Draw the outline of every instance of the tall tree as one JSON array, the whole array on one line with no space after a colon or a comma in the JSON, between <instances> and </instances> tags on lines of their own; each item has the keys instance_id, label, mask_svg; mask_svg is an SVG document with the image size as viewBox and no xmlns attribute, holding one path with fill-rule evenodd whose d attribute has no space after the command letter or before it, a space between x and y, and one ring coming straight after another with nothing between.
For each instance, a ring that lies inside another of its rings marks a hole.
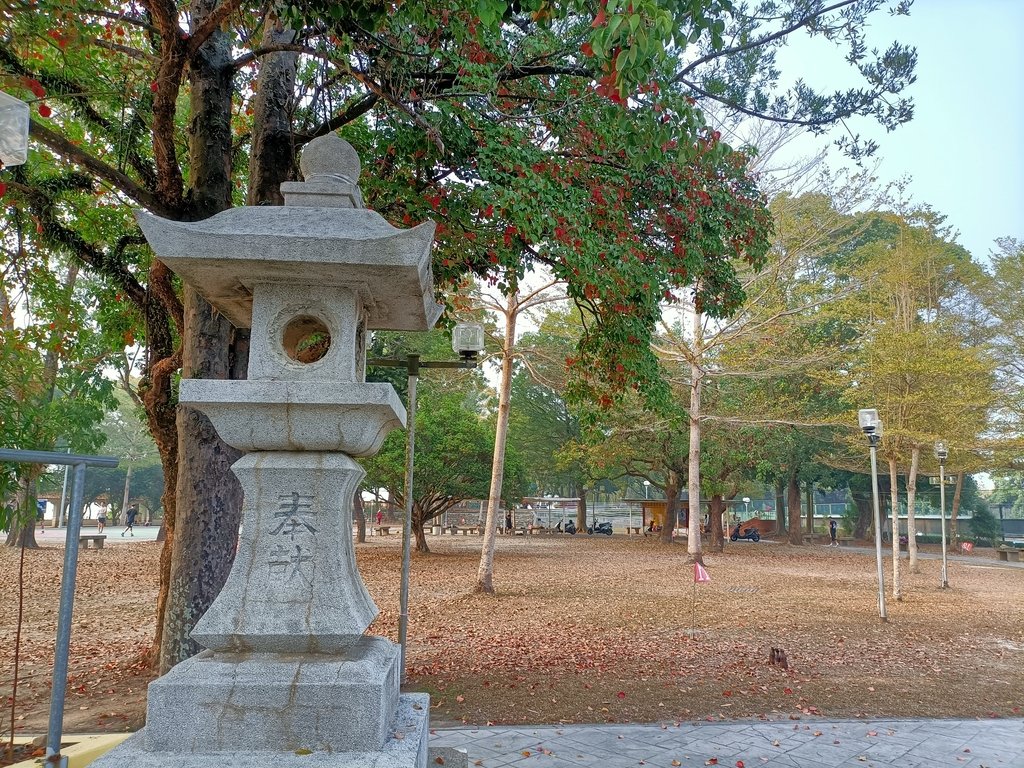
<instances>
[{"instance_id":1,"label":"tall tree","mask_svg":"<svg viewBox=\"0 0 1024 768\"><path fill-rule=\"evenodd\" d=\"M513 373L517 355L516 350L517 325L520 315L538 307L565 300L564 294L554 289L560 284L559 280L546 280L536 287L521 291L519 278L513 274L504 284L500 295L488 295L487 291L480 291L476 302L479 308L494 314L502 321L499 356L500 372L497 396L497 406L492 471L481 556L474 592L493 593L493 565L500 506L503 496L503 480L505 472L505 456L511 405Z\"/></svg>"},{"instance_id":2,"label":"tall tree","mask_svg":"<svg viewBox=\"0 0 1024 768\"><path fill-rule=\"evenodd\" d=\"M413 494L413 530L417 552L430 552L424 529L428 524L462 501L486 496L488 491L494 436L493 425L480 415L475 393L441 388L435 383L423 386L422 406L417 409ZM397 431L388 437L378 455L362 461L367 473L364 485L371 488L387 488L391 502L405 505L405 442L403 433ZM504 484L510 499L523 496L523 473L517 457L510 451L506 464Z\"/></svg>"},{"instance_id":3,"label":"tall tree","mask_svg":"<svg viewBox=\"0 0 1024 768\"><path fill-rule=\"evenodd\" d=\"M140 392L164 467L166 538L157 640L164 669L192 651L189 631L228 573L238 520L238 488L227 469L233 456L198 415L176 411L172 378L180 365L189 376L233 377L245 370L245 341L191 291L179 298L167 268L149 258L127 209L134 205L171 219L196 220L243 201L275 203L275 183L294 172L294 151L313 137L344 127L367 161L366 199L396 223L439 217L436 274L444 281L470 271L492 275L522 268L524 255L549 265L593 316L577 357L605 380L592 388L603 397L633 383L657 396L658 365L646 344L663 297L700 279L706 308L726 312L742 299L723 257L741 249L755 255L764 236L761 202L745 178L744 159L703 128L697 100L725 101L732 109L823 129L847 118L872 114L890 127L910 118L909 104L892 100L912 78L914 52L896 44L880 55L869 54L862 38L866 20L882 0L848 0L809 9L799 0L736 8L714 0L691 3L662 0L599 8L537 0L511 6L501 0L449 4L341 5L320 0L273 9L244 0L140 0L136 3L39 0L29 13L0 13L0 69L34 101L34 163L45 163L71 184L43 186L26 171L14 171L6 193L39 221L40 237L103 277L144 322L148 357ZM788 35L803 30L846 46L865 86L827 96L801 85L772 99L780 78L770 59ZM687 164L712 168L729 204L687 195ZM695 238L711 220L731 224L728 236L695 247Z\"/></svg>"},{"instance_id":4,"label":"tall tree","mask_svg":"<svg viewBox=\"0 0 1024 768\"><path fill-rule=\"evenodd\" d=\"M0 277L0 441L5 447L26 450L54 450L58 445L87 454L102 445L105 436L96 428L107 409L113 406L113 385L101 375L104 363L113 356L112 342L87 315L86 308L94 299L93 285L80 279L78 267L64 263L49 251L32 249L23 235L27 222L25 216L16 214L16 227L4 241L6 261ZM0 529L7 531L7 546L35 548L36 483L45 468L40 465L4 465L0 469L0 507L7 509L6 498L13 495L12 514L0 513Z\"/></svg>"}]
</instances>

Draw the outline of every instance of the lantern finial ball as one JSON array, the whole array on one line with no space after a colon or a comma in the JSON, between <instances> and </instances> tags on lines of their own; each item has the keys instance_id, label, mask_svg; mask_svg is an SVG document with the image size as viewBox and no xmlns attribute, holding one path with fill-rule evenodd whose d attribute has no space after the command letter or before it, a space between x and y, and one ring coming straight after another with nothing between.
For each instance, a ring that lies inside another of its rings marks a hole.
<instances>
[{"instance_id":1,"label":"lantern finial ball","mask_svg":"<svg viewBox=\"0 0 1024 768\"><path fill-rule=\"evenodd\" d=\"M352 145L333 132L319 137L309 142L300 153L300 168L306 183L322 180L338 180L353 184L358 182L361 169L359 157Z\"/></svg>"}]
</instances>

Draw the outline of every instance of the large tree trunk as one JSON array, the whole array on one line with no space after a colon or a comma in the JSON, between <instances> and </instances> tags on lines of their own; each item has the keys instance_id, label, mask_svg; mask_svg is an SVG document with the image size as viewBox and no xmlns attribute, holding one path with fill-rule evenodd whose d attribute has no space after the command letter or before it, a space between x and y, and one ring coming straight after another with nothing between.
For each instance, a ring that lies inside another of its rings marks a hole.
<instances>
[{"instance_id":1,"label":"large tree trunk","mask_svg":"<svg viewBox=\"0 0 1024 768\"><path fill-rule=\"evenodd\" d=\"M577 507L576 524L577 530L582 532L586 530L588 526L587 504L588 488L583 485L579 485L574 489L574 494L577 498Z\"/></svg>"},{"instance_id":2,"label":"large tree trunk","mask_svg":"<svg viewBox=\"0 0 1024 768\"><path fill-rule=\"evenodd\" d=\"M518 312L518 294L514 287L507 294L504 336L502 344L501 372L498 393L498 406L489 494L480 562L474 592L493 594L493 563L502 494L506 443L510 412L511 387L514 359L516 323Z\"/></svg>"},{"instance_id":3,"label":"large tree trunk","mask_svg":"<svg viewBox=\"0 0 1024 768\"><path fill-rule=\"evenodd\" d=\"M170 272L162 262L154 261L150 269L149 282L151 289L144 307L147 359L146 366L139 384L139 394L144 406L149 430L158 450L164 477L164 485L161 500L164 514L157 540L163 542L159 563L159 588L157 600L156 627L150 661L153 666L158 666L163 634L165 611L169 589L177 505L176 496L179 457L174 378L180 363L180 353L175 353L171 326L172 316L179 325L182 317L174 314L181 306L172 288Z\"/></svg>"},{"instance_id":4,"label":"large tree trunk","mask_svg":"<svg viewBox=\"0 0 1024 768\"><path fill-rule=\"evenodd\" d=\"M892 521L892 549L893 567L892 594L895 601L900 601L902 597L900 573L900 542L898 503L898 471L896 459L889 459L890 491L890 497Z\"/></svg>"},{"instance_id":5,"label":"large tree trunk","mask_svg":"<svg viewBox=\"0 0 1024 768\"><path fill-rule=\"evenodd\" d=\"M797 546L803 546L803 538L801 522L800 488L796 473L792 471L787 482L787 505L789 532L788 540L790 544Z\"/></svg>"},{"instance_id":6,"label":"large tree trunk","mask_svg":"<svg viewBox=\"0 0 1024 768\"><path fill-rule=\"evenodd\" d=\"M951 512L950 523L951 538L949 544L951 549L955 552L959 551L960 534L959 530L958 515L962 494L964 472L959 472L957 478Z\"/></svg>"},{"instance_id":7,"label":"large tree trunk","mask_svg":"<svg viewBox=\"0 0 1024 768\"><path fill-rule=\"evenodd\" d=\"M209 420L197 410L181 406L178 415L178 428L181 441L177 496L177 510L169 589L160 662L161 674L198 652L200 647L188 636L195 624L216 598L226 578L235 553L241 519L242 490L230 467L242 454L221 441ZM230 370L224 351L229 347L231 332L230 324L190 288L185 289L186 328L191 328L184 341L182 378L228 379Z\"/></svg>"},{"instance_id":8,"label":"large tree trunk","mask_svg":"<svg viewBox=\"0 0 1024 768\"><path fill-rule=\"evenodd\" d=\"M781 478L776 481L775 488L776 515L777 525L777 535L785 534L788 530L785 500L785 483Z\"/></svg>"},{"instance_id":9,"label":"large tree trunk","mask_svg":"<svg viewBox=\"0 0 1024 768\"><path fill-rule=\"evenodd\" d=\"M806 532L812 534L814 531L814 482L808 481L806 489L806 504L807 508L806 513Z\"/></svg>"},{"instance_id":10,"label":"large tree trunk","mask_svg":"<svg viewBox=\"0 0 1024 768\"><path fill-rule=\"evenodd\" d=\"M412 518L412 531L415 541L415 551L421 553L429 553L430 551L425 534L425 526L433 519L433 515L428 517L426 511L414 502Z\"/></svg>"},{"instance_id":11,"label":"large tree trunk","mask_svg":"<svg viewBox=\"0 0 1024 768\"><path fill-rule=\"evenodd\" d=\"M179 468L171 569L160 654L161 673L200 650L189 633L218 594L228 574L236 549L241 513L242 489L229 467L241 455L221 441L207 418L196 410L183 407L178 412ZM192 215L199 220L231 207L231 123L233 73L229 36L218 29L204 44L189 66L190 96L189 150ZM182 353L182 378L228 379L232 370L231 343L233 335L231 325L191 288L186 288ZM192 26L194 31L217 5L216 0L198 0L193 4Z\"/></svg>"},{"instance_id":12,"label":"large tree trunk","mask_svg":"<svg viewBox=\"0 0 1024 768\"><path fill-rule=\"evenodd\" d=\"M708 547L712 550L718 552L723 551L725 538L722 523L722 517L726 507L722 494L713 494L709 502L709 538Z\"/></svg>"},{"instance_id":13,"label":"large tree trunk","mask_svg":"<svg viewBox=\"0 0 1024 768\"><path fill-rule=\"evenodd\" d=\"M866 493L856 492L851 489L851 494L857 513L853 534L856 539L863 539L867 537L867 533L872 524L873 519L873 505L870 494L870 490Z\"/></svg>"},{"instance_id":14,"label":"large tree trunk","mask_svg":"<svg viewBox=\"0 0 1024 768\"><path fill-rule=\"evenodd\" d=\"M911 573L918 573L918 551L916 537L915 503L916 499L916 482L920 456L920 445L913 445L911 455L911 464L907 479L907 503L908 511L907 528L909 559L909 569Z\"/></svg>"},{"instance_id":15,"label":"large tree trunk","mask_svg":"<svg viewBox=\"0 0 1024 768\"><path fill-rule=\"evenodd\" d=\"M366 539L366 527L365 512L362 497L362 489L361 486L356 489L353 500L353 508L357 531L356 540L357 543L365 543Z\"/></svg>"},{"instance_id":16,"label":"large tree trunk","mask_svg":"<svg viewBox=\"0 0 1024 768\"><path fill-rule=\"evenodd\" d=\"M18 511L14 518L6 540L6 546L30 549L39 548L35 538L36 513L36 481L42 471L43 467L39 465L30 465L18 480L17 489L14 501Z\"/></svg>"},{"instance_id":17,"label":"large tree trunk","mask_svg":"<svg viewBox=\"0 0 1024 768\"><path fill-rule=\"evenodd\" d=\"M280 192L280 183L294 178L295 150L291 124L298 52L280 51L260 56L259 87L252 101L253 112L247 205L283 205L284 199ZM274 13L269 13L264 25L262 46L266 48L293 43L296 31L284 27Z\"/></svg>"},{"instance_id":18,"label":"large tree trunk","mask_svg":"<svg viewBox=\"0 0 1024 768\"><path fill-rule=\"evenodd\" d=\"M663 543L671 544L673 540L673 530L678 516L680 491L682 479L680 473L670 468L667 472L665 489L666 499L666 510L664 524L659 539ZM687 526L692 515L688 513Z\"/></svg>"}]
</instances>

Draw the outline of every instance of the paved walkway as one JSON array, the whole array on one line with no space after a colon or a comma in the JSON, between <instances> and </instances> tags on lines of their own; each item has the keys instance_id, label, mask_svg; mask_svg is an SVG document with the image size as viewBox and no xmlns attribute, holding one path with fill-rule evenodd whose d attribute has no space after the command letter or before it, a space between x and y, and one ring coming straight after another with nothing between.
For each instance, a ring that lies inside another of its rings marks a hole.
<instances>
[{"instance_id":1,"label":"paved walkway","mask_svg":"<svg viewBox=\"0 0 1024 768\"><path fill-rule=\"evenodd\" d=\"M653 725L531 726L437 728L430 745L467 749L470 767L575 768L586 766L605 768L632 768L637 766L697 768L710 765L738 768L863 768L886 766L897 768L1024 768L1024 719L940 720L831 721L802 719L798 721L750 721Z\"/></svg>"}]
</instances>

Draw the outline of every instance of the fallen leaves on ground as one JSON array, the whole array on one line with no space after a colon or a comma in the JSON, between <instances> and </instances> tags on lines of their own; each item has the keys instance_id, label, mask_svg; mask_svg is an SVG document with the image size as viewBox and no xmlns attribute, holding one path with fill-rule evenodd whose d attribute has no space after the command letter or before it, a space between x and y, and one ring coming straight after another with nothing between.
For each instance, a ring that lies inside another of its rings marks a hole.
<instances>
[{"instance_id":1,"label":"fallen leaves on ground","mask_svg":"<svg viewBox=\"0 0 1024 768\"><path fill-rule=\"evenodd\" d=\"M889 623L877 620L874 554L765 543L730 546L725 553L704 556L713 581L694 587L683 544L666 546L648 539L563 537L500 538L495 560L495 596L472 593L479 562L479 538L429 538L433 553L413 557L408 654L409 689L430 692L433 723L529 723L715 721L745 717L826 717L945 716L976 717L1010 715L1024 698L1024 678L1018 674L1024 649L1024 570L967 567L950 561L951 590L937 589L939 562L922 559L920 574L904 573L905 598L889 604ZM110 731L138 727L144 716L145 686L153 677L141 660L153 635L159 544L135 543L81 553L68 696L68 731ZM26 602L19 695L19 731L45 730L63 550L47 548L26 553ZM381 612L370 631L397 639L401 540L378 538L356 548L359 567ZM12 577L0 585L0 686L9 693L16 604ZM0 548L0 573L15 574L16 551ZM790 669L767 664L771 647L785 649ZM695 634L690 636L695 595Z\"/></svg>"}]
</instances>

